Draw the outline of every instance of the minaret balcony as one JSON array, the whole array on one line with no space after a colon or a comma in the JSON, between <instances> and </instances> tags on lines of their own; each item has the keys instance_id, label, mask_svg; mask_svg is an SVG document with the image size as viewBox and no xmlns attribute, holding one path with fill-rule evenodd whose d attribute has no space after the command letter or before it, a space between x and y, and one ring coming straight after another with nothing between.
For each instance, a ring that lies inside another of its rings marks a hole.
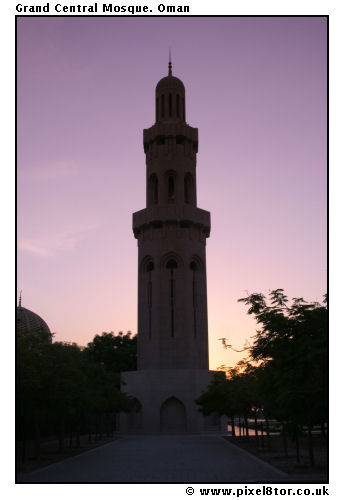
<instances>
[{"instance_id":1,"label":"minaret balcony","mask_svg":"<svg viewBox=\"0 0 345 500\"><path fill-rule=\"evenodd\" d=\"M145 145L152 142L158 137L170 137L183 136L194 144L198 145L198 129L190 126L187 123L179 121L180 122L171 122L157 123L148 129L144 129L143 140Z\"/></svg>"},{"instance_id":2,"label":"minaret balcony","mask_svg":"<svg viewBox=\"0 0 345 500\"><path fill-rule=\"evenodd\" d=\"M189 225L193 225L201 228L206 237L209 237L210 231L210 212L193 206L187 205L179 206L170 204L170 205L149 207L133 213L133 230L136 239L143 229L150 227L148 226L157 227L169 222L176 222L186 227Z\"/></svg>"}]
</instances>

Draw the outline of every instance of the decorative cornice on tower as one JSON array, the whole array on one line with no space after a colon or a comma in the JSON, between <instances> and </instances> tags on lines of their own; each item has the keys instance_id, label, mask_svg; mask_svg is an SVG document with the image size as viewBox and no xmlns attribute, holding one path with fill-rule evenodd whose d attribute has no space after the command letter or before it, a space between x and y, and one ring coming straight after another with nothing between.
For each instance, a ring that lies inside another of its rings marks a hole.
<instances>
[{"instance_id":1,"label":"decorative cornice on tower","mask_svg":"<svg viewBox=\"0 0 345 500\"><path fill-rule=\"evenodd\" d=\"M155 206L138 211L133 214L133 232L136 239L142 231L150 226L157 227L157 223L175 222L179 224L189 225L199 227L206 238L210 236L210 212L196 207L185 205L180 206L176 205L168 205L164 206Z\"/></svg>"},{"instance_id":2,"label":"decorative cornice on tower","mask_svg":"<svg viewBox=\"0 0 345 500\"><path fill-rule=\"evenodd\" d=\"M198 149L198 128L191 127L186 123L170 123L164 122L162 123L157 123L147 129L144 129L143 134L143 139L144 145L155 140L158 136L174 137L180 135L184 136L191 141L196 147L196 153Z\"/></svg>"}]
</instances>

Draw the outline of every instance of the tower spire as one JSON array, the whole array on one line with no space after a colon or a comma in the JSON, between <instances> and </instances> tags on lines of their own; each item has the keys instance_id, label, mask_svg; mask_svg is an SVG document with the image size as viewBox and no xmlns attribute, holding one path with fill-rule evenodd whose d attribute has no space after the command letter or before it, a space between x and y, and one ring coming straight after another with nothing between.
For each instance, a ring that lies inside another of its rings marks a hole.
<instances>
[{"instance_id":1,"label":"tower spire","mask_svg":"<svg viewBox=\"0 0 345 500\"><path fill-rule=\"evenodd\" d=\"M171 48L169 48L169 57L168 72L168 76L172 76L172 70L171 55Z\"/></svg>"},{"instance_id":2,"label":"tower spire","mask_svg":"<svg viewBox=\"0 0 345 500\"><path fill-rule=\"evenodd\" d=\"M21 300L22 290L20 290L19 303L19 307L21 307Z\"/></svg>"}]
</instances>

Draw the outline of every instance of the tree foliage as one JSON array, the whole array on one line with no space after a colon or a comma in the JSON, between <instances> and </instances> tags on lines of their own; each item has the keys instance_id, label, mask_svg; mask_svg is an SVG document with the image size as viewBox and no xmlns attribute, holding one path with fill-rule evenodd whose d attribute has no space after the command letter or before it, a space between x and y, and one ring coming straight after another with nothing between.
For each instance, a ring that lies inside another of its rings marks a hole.
<instances>
[{"instance_id":1,"label":"tree foliage","mask_svg":"<svg viewBox=\"0 0 345 500\"><path fill-rule=\"evenodd\" d=\"M108 333L104 332L100 335L95 336L92 342L88 343L85 352L86 356L91 360L98 363L101 363L110 371L118 373L126 371L137 370L137 336L132 336L130 331L125 334L121 332L117 335L112 332Z\"/></svg>"},{"instance_id":2,"label":"tree foliage","mask_svg":"<svg viewBox=\"0 0 345 500\"><path fill-rule=\"evenodd\" d=\"M76 344L60 342L46 342L34 332L17 332L16 399L17 436L20 441L42 434L58 434L62 445L66 426L71 429L86 430L88 423L97 421L105 414L114 414L121 411L130 411L134 404L133 399L120 391L121 383L120 371L136 369L136 337L132 338L130 332L126 335L103 334L95 336L93 341L84 349Z\"/></svg>"},{"instance_id":3,"label":"tree foliage","mask_svg":"<svg viewBox=\"0 0 345 500\"><path fill-rule=\"evenodd\" d=\"M268 418L274 418L282 422L284 427L296 432L304 426L310 427L327 421L328 385L328 316L326 295L323 306L317 302L308 303L302 298L293 298L290 306L283 289L277 289L270 292L268 301L262 293L254 293L240 299L248 308L248 314L255 317L258 327L249 351L249 358L240 362L235 368L227 370L228 380L217 376L205 392L197 401L203 411L215 411L230 416L222 407L230 408L233 414L246 416L250 413L260 411Z\"/></svg>"}]
</instances>

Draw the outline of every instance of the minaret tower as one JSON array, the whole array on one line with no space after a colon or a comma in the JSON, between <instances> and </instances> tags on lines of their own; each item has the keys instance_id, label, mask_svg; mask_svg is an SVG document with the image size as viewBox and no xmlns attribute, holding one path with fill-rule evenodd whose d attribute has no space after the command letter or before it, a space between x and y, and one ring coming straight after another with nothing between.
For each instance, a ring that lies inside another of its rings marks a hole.
<instances>
[{"instance_id":1,"label":"minaret tower","mask_svg":"<svg viewBox=\"0 0 345 500\"><path fill-rule=\"evenodd\" d=\"M144 130L144 149L146 156L146 208L133 214L133 232L138 241L139 254L138 271L138 369L208 369L208 342L205 245L210 232L210 212L197 208L196 173L196 156L198 149L198 129L186 124L185 88L181 80L172 75L172 64L169 60L168 75L158 82L155 95L156 121L152 127Z\"/></svg>"},{"instance_id":2,"label":"minaret tower","mask_svg":"<svg viewBox=\"0 0 345 500\"><path fill-rule=\"evenodd\" d=\"M198 149L198 129L188 125L186 120L185 88L181 80L172 75L172 65L169 57L168 74L157 83L155 95L155 124L144 131L144 150L146 157L146 208L133 214L133 232L138 241L138 371L123 373L124 391L137 398L141 408L140 412L122 416L120 427L125 432L209 432L211 426L221 431L221 421L203 417L196 407L195 400L207 386L213 374L208 369L208 341L205 239L210 235L210 213L197 207L196 172L196 156Z\"/></svg>"}]
</instances>

